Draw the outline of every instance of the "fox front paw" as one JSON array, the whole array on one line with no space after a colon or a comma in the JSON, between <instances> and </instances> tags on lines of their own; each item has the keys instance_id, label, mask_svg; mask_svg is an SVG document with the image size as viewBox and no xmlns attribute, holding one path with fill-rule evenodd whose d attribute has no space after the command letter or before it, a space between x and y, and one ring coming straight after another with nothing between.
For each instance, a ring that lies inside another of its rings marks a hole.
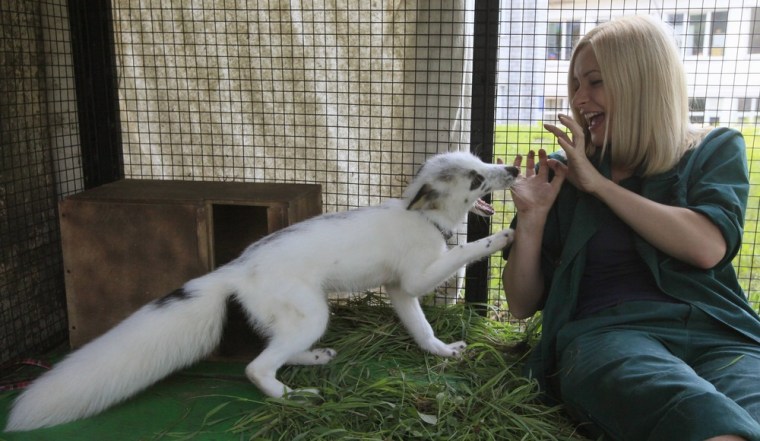
<instances>
[{"instance_id":1,"label":"fox front paw","mask_svg":"<svg viewBox=\"0 0 760 441\"><path fill-rule=\"evenodd\" d=\"M289 358L286 364L293 365L322 365L327 363L333 359L337 354L336 350L329 348L316 348L294 355Z\"/></svg>"},{"instance_id":2,"label":"fox front paw","mask_svg":"<svg viewBox=\"0 0 760 441\"><path fill-rule=\"evenodd\" d=\"M462 355L467 346L467 344L463 341L459 341L457 342L451 343L447 345L448 348L451 354L450 357L458 358Z\"/></svg>"},{"instance_id":3,"label":"fox front paw","mask_svg":"<svg viewBox=\"0 0 760 441\"><path fill-rule=\"evenodd\" d=\"M428 346L428 351L432 353L443 357L452 358L460 357L463 353L467 346L467 345L464 341L460 341L448 344L436 339L433 343Z\"/></svg>"},{"instance_id":4,"label":"fox front paw","mask_svg":"<svg viewBox=\"0 0 760 441\"><path fill-rule=\"evenodd\" d=\"M512 243L514 239L514 234L515 234L513 229L505 229L500 232L493 235L493 240L492 244L494 249L502 249L506 247Z\"/></svg>"},{"instance_id":5,"label":"fox front paw","mask_svg":"<svg viewBox=\"0 0 760 441\"><path fill-rule=\"evenodd\" d=\"M503 230L500 234L501 234L506 238L507 242L506 246L510 245L514 240L515 235L515 231L512 229L505 229L507 230Z\"/></svg>"}]
</instances>

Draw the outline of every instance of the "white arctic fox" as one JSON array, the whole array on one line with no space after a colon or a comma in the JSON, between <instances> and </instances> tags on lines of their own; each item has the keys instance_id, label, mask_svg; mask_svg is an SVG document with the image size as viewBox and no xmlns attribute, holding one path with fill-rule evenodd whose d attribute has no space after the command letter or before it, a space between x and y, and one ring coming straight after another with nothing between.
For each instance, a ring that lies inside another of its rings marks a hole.
<instances>
[{"instance_id":1,"label":"white arctic fox","mask_svg":"<svg viewBox=\"0 0 760 441\"><path fill-rule=\"evenodd\" d=\"M277 398L292 391L275 377L279 368L285 364L324 364L336 355L332 349L311 349L329 325L327 293L334 291L355 291L384 286L401 321L422 349L444 357L458 356L466 345L463 341L447 344L436 338L420 307L418 298L431 292L463 266L500 250L510 243L514 232L507 230L473 242L448 248L445 242L469 211L486 216L494 211L479 198L493 191L510 187L518 175L518 168L484 163L470 153L454 152L432 156L422 167L400 199L390 199L382 205L317 216L274 233L250 245L237 259L206 275L193 279L177 290L142 307L110 331L77 350L35 381L15 402L5 430L20 431L51 426L91 416L131 396L173 372L191 364L210 353L220 342L228 297L234 296L244 308L252 325L269 338L267 347L244 369L247 376L263 393Z\"/></svg>"}]
</instances>

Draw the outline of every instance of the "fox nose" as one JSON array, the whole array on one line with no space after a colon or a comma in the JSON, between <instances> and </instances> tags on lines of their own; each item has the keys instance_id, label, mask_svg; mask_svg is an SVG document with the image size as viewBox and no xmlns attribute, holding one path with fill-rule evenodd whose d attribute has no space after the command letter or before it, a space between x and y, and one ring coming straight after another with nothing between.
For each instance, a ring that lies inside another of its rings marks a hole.
<instances>
[{"instance_id":1,"label":"fox nose","mask_svg":"<svg viewBox=\"0 0 760 441\"><path fill-rule=\"evenodd\" d=\"M512 166L506 166L505 168L508 173L513 177L517 177L518 176L520 172L519 168Z\"/></svg>"}]
</instances>

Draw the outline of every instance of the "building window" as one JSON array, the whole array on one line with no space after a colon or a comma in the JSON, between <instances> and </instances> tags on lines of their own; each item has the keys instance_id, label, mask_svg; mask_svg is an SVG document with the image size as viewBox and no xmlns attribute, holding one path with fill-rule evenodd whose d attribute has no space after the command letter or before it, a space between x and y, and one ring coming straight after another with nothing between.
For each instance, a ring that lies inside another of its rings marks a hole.
<instances>
[{"instance_id":1,"label":"building window","mask_svg":"<svg viewBox=\"0 0 760 441\"><path fill-rule=\"evenodd\" d=\"M725 51L728 16L727 10L709 12L691 13L674 12L666 15L666 22L672 26L678 44L684 51L685 55L700 56L698 55L723 56ZM757 43L760 44L760 38Z\"/></svg>"},{"instance_id":2,"label":"building window","mask_svg":"<svg viewBox=\"0 0 760 441\"><path fill-rule=\"evenodd\" d=\"M752 8L752 14L751 31L749 49L749 53L752 54L760 53L760 8L754 7L756 8Z\"/></svg>"},{"instance_id":3,"label":"building window","mask_svg":"<svg viewBox=\"0 0 760 441\"><path fill-rule=\"evenodd\" d=\"M547 59L554 60L559 59L561 52L561 23L555 22L549 22L547 30Z\"/></svg>"},{"instance_id":4,"label":"building window","mask_svg":"<svg viewBox=\"0 0 760 441\"><path fill-rule=\"evenodd\" d=\"M706 14L690 14L689 17L688 29L686 37L688 52L691 55L699 55L703 53L704 49L704 44L706 29Z\"/></svg>"},{"instance_id":5,"label":"building window","mask_svg":"<svg viewBox=\"0 0 760 441\"><path fill-rule=\"evenodd\" d=\"M689 98L689 107L690 111L695 112L704 112L705 110L706 98Z\"/></svg>"},{"instance_id":6,"label":"building window","mask_svg":"<svg viewBox=\"0 0 760 441\"><path fill-rule=\"evenodd\" d=\"M689 98L690 119L692 123L700 124L704 123L706 103L706 98Z\"/></svg>"},{"instance_id":7,"label":"building window","mask_svg":"<svg viewBox=\"0 0 760 441\"><path fill-rule=\"evenodd\" d=\"M725 48L726 30L728 18L728 11L715 11L712 15L710 46L710 56L723 56Z\"/></svg>"},{"instance_id":8,"label":"building window","mask_svg":"<svg viewBox=\"0 0 760 441\"><path fill-rule=\"evenodd\" d=\"M685 13L672 13L666 15L666 22L673 28L677 43L679 47L684 47L684 43L683 38L686 33L685 30Z\"/></svg>"},{"instance_id":9,"label":"building window","mask_svg":"<svg viewBox=\"0 0 760 441\"><path fill-rule=\"evenodd\" d=\"M751 112L753 109L753 98L749 98L747 97L745 98L738 98L737 101L737 111L740 112Z\"/></svg>"},{"instance_id":10,"label":"building window","mask_svg":"<svg viewBox=\"0 0 760 441\"><path fill-rule=\"evenodd\" d=\"M703 124L704 122L704 115L691 115L690 118L690 122L694 124Z\"/></svg>"},{"instance_id":11,"label":"building window","mask_svg":"<svg viewBox=\"0 0 760 441\"><path fill-rule=\"evenodd\" d=\"M570 59L573 47L580 37L580 23L572 21L570 22L549 22L547 30L547 59L554 60L566 60Z\"/></svg>"},{"instance_id":12,"label":"building window","mask_svg":"<svg viewBox=\"0 0 760 441\"><path fill-rule=\"evenodd\" d=\"M543 121L554 121L556 118L558 113L569 113L568 102L567 97L553 96L544 97L543 104Z\"/></svg>"},{"instance_id":13,"label":"building window","mask_svg":"<svg viewBox=\"0 0 760 441\"><path fill-rule=\"evenodd\" d=\"M560 97L545 97L545 104L544 109L547 111L564 111L568 110L566 103L567 99Z\"/></svg>"}]
</instances>

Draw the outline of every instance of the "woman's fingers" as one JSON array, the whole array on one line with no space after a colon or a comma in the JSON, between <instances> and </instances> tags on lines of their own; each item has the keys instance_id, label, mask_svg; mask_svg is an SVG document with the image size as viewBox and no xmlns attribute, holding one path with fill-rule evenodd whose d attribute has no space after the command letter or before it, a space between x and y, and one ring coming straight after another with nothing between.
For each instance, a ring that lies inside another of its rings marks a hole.
<instances>
[{"instance_id":1,"label":"woman's fingers","mask_svg":"<svg viewBox=\"0 0 760 441\"><path fill-rule=\"evenodd\" d=\"M585 136L584 131L580 124L570 117L563 114L559 114L558 117L561 123L569 129L572 135L572 138L568 138L565 134L564 139L570 143L569 147L575 150L576 147L581 147L578 151L585 156Z\"/></svg>"},{"instance_id":2,"label":"woman's fingers","mask_svg":"<svg viewBox=\"0 0 760 441\"><path fill-rule=\"evenodd\" d=\"M572 145L572 141L564 130L556 126L551 124L545 123L544 126L545 129L550 132L556 137L558 141L562 142L563 141Z\"/></svg>"},{"instance_id":3,"label":"woman's fingers","mask_svg":"<svg viewBox=\"0 0 760 441\"><path fill-rule=\"evenodd\" d=\"M561 123L569 129L572 137L564 130L554 125L548 124L544 124L544 128L555 136L559 144L570 159L577 150L578 151L585 156L585 148L578 149L576 150L576 146L585 147L585 137L583 129L575 120L568 116L563 114L559 114L558 117Z\"/></svg>"},{"instance_id":4,"label":"woman's fingers","mask_svg":"<svg viewBox=\"0 0 760 441\"><path fill-rule=\"evenodd\" d=\"M568 174L568 169L567 165L558 160L552 159L547 160L547 168L551 169L554 173L554 176L550 182L552 186L558 191Z\"/></svg>"},{"instance_id":5,"label":"woman's fingers","mask_svg":"<svg viewBox=\"0 0 760 441\"><path fill-rule=\"evenodd\" d=\"M538 165L538 174L543 175L548 174L550 168L547 164L548 157L546 151L543 149L538 149L538 159L536 159L536 152L532 150L529 151L525 157L520 154L516 155L513 161L513 167L521 168L523 164L523 160L525 160L525 172L521 176L525 178L531 177L536 175L536 165ZM496 158L496 162L501 165L505 162L500 158Z\"/></svg>"},{"instance_id":6,"label":"woman's fingers","mask_svg":"<svg viewBox=\"0 0 760 441\"><path fill-rule=\"evenodd\" d=\"M525 175L526 177L530 177L535 175L535 151L531 150L528 153L525 168Z\"/></svg>"},{"instance_id":7,"label":"woman's fingers","mask_svg":"<svg viewBox=\"0 0 760 441\"><path fill-rule=\"evenodd\" d=\"M547 167L546 166L547 158L547 154L545 150L543 149L539 149L538 154L539 159L538 162L538 172L539 174L544 173L548 173Z\"/></svg>"},{"instance_id":8,"label":"woman's fingers","mask_svg":"<svg viewBox=\"0 0 760 441\"><path fill-rule=\"evenodd\" d=\"M534 170L535 162L534 158L535 154L532 150L528 152L525 167L525 173L520 175L523 177L527 177L531 176L535 174ZM513 166L519 169L522 167L524 156L518 153L513 160ZM499 160L497 160L499 164L503 163Z\"/></svg>"}]
</instances>

